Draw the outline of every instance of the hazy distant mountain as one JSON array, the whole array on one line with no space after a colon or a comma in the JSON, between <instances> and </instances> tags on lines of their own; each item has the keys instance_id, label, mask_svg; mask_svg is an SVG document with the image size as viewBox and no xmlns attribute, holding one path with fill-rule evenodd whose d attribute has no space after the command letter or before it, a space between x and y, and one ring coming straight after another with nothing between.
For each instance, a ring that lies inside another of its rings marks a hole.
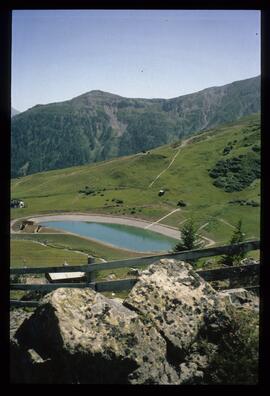
<instances>
[{"instance_id":1,"label":"hazy distant mountain","mask_svg":"<svg viewBox=\"0 0 270 396\"><path fill-rule=\"evenodd\" d=\"M94 162L118 156L150 149L179 139L184 136L228 122L237 120L243 116L255 113L260 111L260 76L250 79L239 81L220 87L213 87L191 94L169 99L131 99L100 91L91 91L67 101L45 105L38 105L20 114L12 120L12 176L24 175L46 170L54 169Z\"/></svg>"},{"instance_id":2,"label":"hazy distant mountain","mask_svg":"<svg viewBox=\"0 0 270 396\"><path fill-rule=\"evenodd\" d=\"M11 117L12 117L20 113L19 111L12 107L11 108Z\"/></svg>"}]
</instances>

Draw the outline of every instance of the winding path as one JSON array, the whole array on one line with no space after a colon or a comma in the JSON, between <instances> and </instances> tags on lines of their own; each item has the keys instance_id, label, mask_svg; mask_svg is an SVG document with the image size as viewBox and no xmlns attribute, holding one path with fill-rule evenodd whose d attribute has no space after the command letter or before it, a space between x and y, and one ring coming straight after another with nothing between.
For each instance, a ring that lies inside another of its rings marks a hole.
<instances>
[{"instance_id":1,"label":"winding path","mask_svg":"<svg viewBox=\"0 0 270 396\"><path fill-rule=\"evenodd\" d=\"M180 209L176 209L172 211L168 214L164 216L158 220L154 222L149 225L146 226L145 229L148 229L158 223L162 220L168 217L174 213L178 211L180 211Z\"/></svg>"},{"instance_id":2,"label":"winding path","mask_svg":"<svg viewBox=\"0 0 270 396\"><path fill-rule=\"evenodd\" d=\"M164 169L153 181L149 184L148 188L152 187L152 186L160 176L164 173L171 167L178 155L182 149L182 148L186 146L188 142L194 138L194 137L187 139L182 142L178 150L172 159L170 163L167 168Z\"/></svg>"}]
</instances>

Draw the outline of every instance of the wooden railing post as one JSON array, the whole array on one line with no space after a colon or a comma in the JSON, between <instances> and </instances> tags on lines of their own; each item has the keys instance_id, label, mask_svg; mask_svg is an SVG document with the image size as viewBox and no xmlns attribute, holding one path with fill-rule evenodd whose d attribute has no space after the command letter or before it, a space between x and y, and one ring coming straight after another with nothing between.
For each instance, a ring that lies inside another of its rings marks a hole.
<instances>
[{"instance_id":1,"label":"wooden railing post","mask_svg":"<svg viewBox=\"0 0 270 396\"><path fill-rule=\"evenodd\" d=\"M91 272L86 272L87 283L95 282L95 271ZM94 257L88 256L88 265L90 265L94 263L95 261Z\"/></svg>"}]
</instances>

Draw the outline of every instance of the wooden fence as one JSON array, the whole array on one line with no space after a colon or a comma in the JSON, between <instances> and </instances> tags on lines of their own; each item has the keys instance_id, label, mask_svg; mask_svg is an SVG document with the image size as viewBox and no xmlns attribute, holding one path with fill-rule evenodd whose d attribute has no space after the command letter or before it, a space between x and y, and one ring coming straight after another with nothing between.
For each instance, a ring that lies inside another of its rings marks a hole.
<instances>
[{"instance_id":1,"label":"wooden fence","mask_svg":"<svg viewBox=\"0 0 270 396\"><path fill-rule=\"evenodd\" d=\"M49 273L82 272L86 273L86 282L74 283L34 284L12 283L10 285L11 290L44 291L51 291L61 287L82 288L89 287L98 292L128 290L137 282L137 278L132 278L110 281L95 281L95 272L100 270L120 268L139 267L159 261L161 259L174 259L186 261L192 260L204 257L208 257L241 252L245 252L260 249L260 241L254 240L233 245L229 245L210 248L193 250L174 253L133 258L133 259L118 260L104 263L95 263L93 258L89 257L87 265L43 267L27 268L10 268L10 275L36 274ZM240 277L253 277L259 275L259 264L249 264L242 266L225 267L208 270L197 270L196 272L207 281L215 281L229 279L236 279ZM11 306L36 306L40 303L37 301L28 301L10 300Z\"/></svg>"}]
</instances>

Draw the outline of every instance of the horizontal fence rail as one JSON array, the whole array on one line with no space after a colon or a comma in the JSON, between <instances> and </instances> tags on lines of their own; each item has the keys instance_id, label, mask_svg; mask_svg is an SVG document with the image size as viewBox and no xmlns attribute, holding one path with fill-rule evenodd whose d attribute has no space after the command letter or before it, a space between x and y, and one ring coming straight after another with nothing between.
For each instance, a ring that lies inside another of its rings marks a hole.
<instances>
[{"instance_id":1,"label":"horizontal fence rail","mask_svg":"<svg viewBox=\"0 0 270 396\"><path fill-rule=\"evenodd\" d=\"M248 265L240 266L236 266L223 268L219 268L208 270L196 270L197 274L201 276L204 280L209 281L219 281L223 280L228 279L228 278L233 279L246 276L250 276L250 277L254 276L259 275L259 267L261 267L257 264L246 264Z\"/></svg>"},{"instance_id":2,"label":"horizontal fence rail","mask_svg":"<svg viewBox=\"0 0 270 396\"><path fill-rule=\"evenodd\" d=\"M29 284L13 283L11 284L10 285L10 289L13 290L19 290L40 291L51 291L62 287L75 288L82 288L89 287L93 289L95 289L95 283L58 283L38 284Z\"/></svg>"},{"instance_id":3,"label":"horizontal fence rail","mask_svg":"<svg viewBox=\"0 0 270 396\"><path fill-rule=\"evenodd\" d=\"M125 267L137 267L153 263L162 259L192 260L204 257L208 257L226 254L231 254L256 250L260 248L260 241L256 241L243 242L238 244L201 249L151 256L147 256L131 259L119 260L103 263L94 263L93 258L89 258L89 264L80 266L63 266L32 268L10 268L10 275L20 275L30 273L38 274L45 273L83 272L86 273L88 281L79 283L63 283L33 284L11 283L9 287L13 290L44 291L51 291L61 287L76 288L91 288L98 292L127 290L133 287L138 279L132 278L119 280L95 282L95 271ZM218 281L228 279L235 279L241 277L253 277L259 275L259 264L248 264L241 266L224 267L208 270L199 270L195 271L206 281ZM32 301L10 300L10 306L37 306L39 301ZM250 286L249 288L257 288L257 286Z\"/></svg>"},{"instance_id":4,"label":"horizontal fence rail","mask_svg":"<svg viewBox=\"0 0 270 396\"><path fill-rule=\"evenodd\" d=\"M129 278L127 279L110 281L96 282L96 289L94 289L98 292L105 291L112 291L116 290L118 291L123 290L127 290L132 288L138 280L139 279L133 278Z\"/></svg>"},{"instance_id":5,"label":"horizontal fence rail","mask_svg":"<svg viewBox=\"0 0 270 396\"><path fill-rule=\"evenodd\" d=\"M125 260L113 261L105 263L96 264L92 264L90 268L91 271L109 269L124 267L132 267L141 266L146 264L150 264L161 259L193 260L198 258L216 256L226 254L233 254L240 251L245 252L252 250L257 250L260 246L260 241L252 241L248 242L243 242L238 244L232 245L201 249L187 251L183 251L178 253L171 253L167 254L130 259Z\"/></svg>"},{"instance_id":6,"label":"horizontal fence rail","mask_svg":"<svg viewBox=\"0 0 270 396\"><path fill-rule=\"evenodd\" d=\"M159 255L139 257L138 258L121 260L112 261L104 263L96 263L79 266L64 266L25 268L10 268L10 274L21 274L32 273L39 274L49 272L47 273L80 272L91 272L99 270L129 267L135 267L153 263L161 259L166 259L191 260L206 257L216 256L226 254L233 254L240 251L244 252L260 249L260 241L256 241L242 242L238 244L222 246L210 248L193 250Z\"/></svg>"}]
</instances>

